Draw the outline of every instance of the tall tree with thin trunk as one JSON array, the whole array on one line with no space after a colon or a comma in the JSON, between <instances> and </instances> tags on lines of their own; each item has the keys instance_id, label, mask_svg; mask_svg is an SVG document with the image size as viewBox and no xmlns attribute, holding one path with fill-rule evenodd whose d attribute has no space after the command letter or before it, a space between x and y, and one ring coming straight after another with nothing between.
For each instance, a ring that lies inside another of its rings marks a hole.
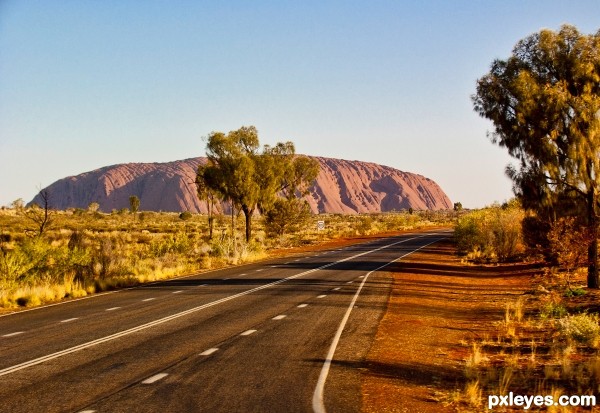
<instances>
[{"instance_id":1,"label":"tall tree with thin trunk","mask_svg":"<svg viewBox=\"0 0 600 413\"><path fill-rule=\"evenodd\" d=\"M491 137L493 142L508 149L509 154L518 160L518 166L507 167L507 173L515 181L515 192L529 208L555 212L560 209L562 215L576 215L578 203L585 211L585 224L590 235L588 250L588 287L600 288L598 264L598 211L600 196L600 31L592 35L581 34L574 26L564 25L559 31L543 30L519 41L508 59L494 61L489 73L478 80L476 93L473 97L474 108L483 117L490 119L495 126Z\"/></svg>"}]
</instances>

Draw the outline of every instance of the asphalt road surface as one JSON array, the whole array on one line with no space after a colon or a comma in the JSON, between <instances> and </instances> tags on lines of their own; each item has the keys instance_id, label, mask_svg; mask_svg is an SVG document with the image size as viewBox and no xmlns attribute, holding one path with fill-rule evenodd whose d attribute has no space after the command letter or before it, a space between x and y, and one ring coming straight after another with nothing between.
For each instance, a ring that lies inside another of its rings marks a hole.
<instances>
[{"instance_id":1,"label":"asphalt road surface","mask_svg":"<svg viewBox=\"0 0 600 413\"><path fill-rule=\"evenodd\" d=\"M326 250L200 274L12 314L0 317L0 412L297 412L356 412L360 410L360 362L364 359L385 309L390 289L390 275L385 273L386 265L447 236L449 232L437 231L384 238L335 250Z\"/></svg>"}]
</instances>

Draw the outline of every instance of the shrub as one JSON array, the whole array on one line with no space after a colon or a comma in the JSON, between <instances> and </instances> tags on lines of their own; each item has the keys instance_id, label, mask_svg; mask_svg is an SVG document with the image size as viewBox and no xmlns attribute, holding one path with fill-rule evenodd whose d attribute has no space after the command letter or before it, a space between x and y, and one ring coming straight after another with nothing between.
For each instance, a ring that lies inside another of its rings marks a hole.
<instances>
[{"instance_id":1,"label":"shrub","mask_svg":"<svg viewBox=\"0 0 600 413\"><path fill-rule=\"evenodd\" d=\"M455 226L455 238L459 252L468 254L480 260L493 260L506 261L516 258L524 249L522 240L521 225L524 213L517 205L510 205L503 207L497 205L469 213L460 218Z\"/></svg>"},{"instance_id":2,"label":"shrub","mask_svg":"<svg viewBox=\"0 0 600 413\"><path fill-rule=\"evenodd\" d=\"M188 211L185 211L181 213L180 212L179 217L180 219L185 221L189 220L193 217L192 213Z\"/></svg>"},{"instance_id":3,"label":"shrub","mask_svg":"<svg viewBox=\"0 0 600 413\"><path fill-rule=\"evenodd\" d=\"M599 318L598 314L581 313L579 314L565 317L559 320L558 326L561 333L566 337L577 342L595 347L599 344L600 336L600 331Z\"/></svg>"}]
</instances>

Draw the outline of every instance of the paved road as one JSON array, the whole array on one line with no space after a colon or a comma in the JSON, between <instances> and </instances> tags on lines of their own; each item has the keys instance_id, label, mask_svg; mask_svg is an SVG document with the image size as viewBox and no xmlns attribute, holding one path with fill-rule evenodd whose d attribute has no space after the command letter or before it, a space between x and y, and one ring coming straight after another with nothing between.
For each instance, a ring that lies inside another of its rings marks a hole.
<instances>
[{"instance_id":1,"label":"paved road","mask_svg":"<svg viewBox=\"0 0 600 413\"><path fill-rule=\"evenodd\" d=\"M447 236L448 232L428 232L381 239L336 250L327 250L206 273L0 317L0 412L351 412L360 410L360 372L354 367L364 358L386 305L390 284L384 265Z\"/></svg>"}]
</instances>

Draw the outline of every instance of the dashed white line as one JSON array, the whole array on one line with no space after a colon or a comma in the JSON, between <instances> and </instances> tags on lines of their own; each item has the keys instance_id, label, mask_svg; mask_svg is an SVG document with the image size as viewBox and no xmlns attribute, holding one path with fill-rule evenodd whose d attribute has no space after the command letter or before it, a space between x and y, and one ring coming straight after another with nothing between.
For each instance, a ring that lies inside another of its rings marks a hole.
<instances>
[{"instance_id":1,"label":"dashed white line","mask_svg":"<svg viewBox=\"0 0 600 413\"><path fill-rule=\"evenodd\" d=\"M320 298L324 298L328 295L320 295L316 298L322 299Z\"/></svg>"},{"instance_id":2,"label":"dashed white line","mask_svg":"<svg viewBox=\"0 0 600 413\"><path fill-rule=\"evenodd\" d=\"M351 284L354 282L352 281L348 281L347 284Z\"/></svg>"},{"instance_id":3,"label":"dashed white line","mask_svg":"<svg viewBox=\"0 0 600 413\"><path fill-rule=\"evenodd\" d=\"M69 318L71 319L62 320L61 323L66 323L74 321L78 319L79 318Z\"/></svg>"},{"instance_id":4,"label":"dashed white line","mask_svg":"<svg viewBox=\"0 0 600 413\"><path fill-rule=\"evenodd\" d=\"M218 348L210 348L210 349L203 351L205 352L200 353L200 355L205 356L211 355L219 350Z\"/></svg>"},{"instance_id":5,"label":"dashed white line","mask_svg":"<svg viewBox=\"0 0 600 413\"><path fill-rule=\"evenodd\" d=\"M296 307L300 308L304 308L308 306L308 304L301 304Z\"/></svg>"},{"instance_id":6,"label":"dashed white line","mask_svg":"<svg viewBox=\"0 0 600 413\"><path fill-rule=\"evenodd\" d=\"M226 281L232 279L230 278L223 278L222 281Z\"/></svg>"},{"instance_id":7,"label":"dashed white line","mask_svg":"<svg viewBox=\"0 0 600 413\"><path fill-rule=\"evenodd\" d=\"M15 332L3 335L2 337L13 337L24 333L24 331L18 331L20 332Z\"/></svg>"},{"instance_id":8,"label":"dashed white line","mask_svg":"<svg viewBox=\"0 0 600 413\"><path fill-rule=\"evenodd\" d=\"M179 291L174 291L173 294L178 294L183 292L183 290L177 290Z\"/></svg>"},{"instance_id":9,"label":"dashed white line","mask_svg":"<svg viewBox=\"0 0 600 413\"><path fill-rule=\"evenodd\" d=\"M166 373L159 373L161 374L157 374L143 381L142 380L142 384L152 384L162 379L169 375Z\"/></svg>"},{"instance_id":10,"label":"dashed white line","mask_svg":"<svg viewBox=\"0 0 600 413\"><path fill-rule=\"evenodd\" d=\"M111 307L113 308L109 308L104 311L114 311L121 308L122 307Z\"/></svg>"},{"instance_id":11,"label":"dashed white line","mask_svg":"<svg viewBox=\"0 0 600 413\"><path fill-rule=\"evenodd\" d=\"M342 288L339 287L337 287L332 290L334 291L338 291Z\"/></svg>"},{"instance_id":12,"label":"dashed white line","mask_svg":"<svg viewBox=\"0 0 600 413\"><path fill-rule=\"evenodd\" d=\"M141 301L146 302L151 301L156 299L153 297L151 298L144 299Z\"/></svg>"},{"instance_id":13,"label":"dashed white line","mask_svg":"<svg viewBox=\"0 0 600 413\"><path fill-rule=\"evenodd\" d=\"M248 336L256 332L258 330L256 330L250 329L252 330L248 330L240 334L242 336Z\"/></svg>"},{"instance_id":14,"label":"dashed white line","mask_svg":"<svg viewBox=\"0 0 600 413\"><path fill-rule=\"evenodd\" d=\"M279 315L277 316L272 318L272 320L281 320L285 318L287 316L285 315Z\"/></svg>"},{"instance_id":15,"label":"dashed white line","mask_svg":"<svg viewBox=\"0 0 600 413\"><path fill-rule=\"evenodd\" d=\"M80 413L94 413L97 411L93 410L87 410L79 412Z\"/></svg>"},{"instance_id":16,"label":"dashed white line","mask_svg":"<svg viewBox=\"0 0 600 413\"><path fill-rule=\"evenodd\" d=\"M264 270L262 269L256 269L256 272L260 272Z\"/></svg>"},{"instance_id":17,"label":"dashed white line","mask_svg":"<svg viewBox=\"0 0 600 413\"><path fill-rule=\"evenodd\" d=\"M362 275L357 278L364 278L364 275Z\"/></svg>"}]
</instances>

